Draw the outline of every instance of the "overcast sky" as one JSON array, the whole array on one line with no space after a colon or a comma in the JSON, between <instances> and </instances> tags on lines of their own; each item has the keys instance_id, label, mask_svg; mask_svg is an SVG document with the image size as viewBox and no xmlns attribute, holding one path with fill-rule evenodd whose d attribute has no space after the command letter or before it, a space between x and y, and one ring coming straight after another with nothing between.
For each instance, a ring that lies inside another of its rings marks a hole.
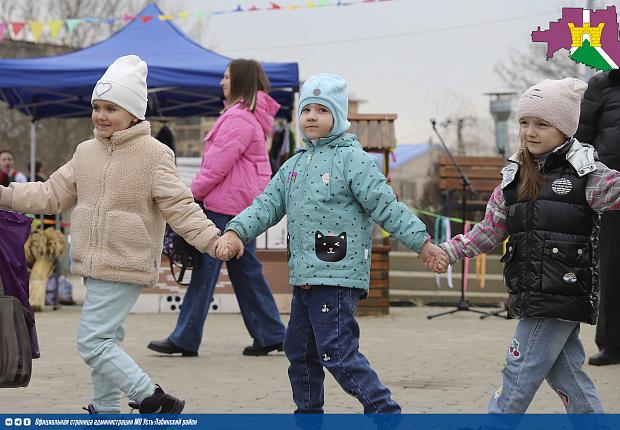
<instances>
[{"instance_id":1,"label":"overcast sky","mask_svg":"<svg viewBox=\"0 0 620 430\"><path fill-rule=\"evenodd\" d=\"M494 72L494 66L508 58L510 48L525 52L531 41L530 34L539 24L544 30L550 21L560 18L562 7L572 6L585 7L586 1L556 1L524 0L516 2L485 0L437 0L430 2L411 0L398 0L343 7L330 7L289 11L273 11L216 15L200 19L198 29L195 24L192 36L200 38L204 46L231 57L255 58L262 61L298 62L302 81L318 72L334 72L348 80L350 95L368 102L359 109L363 113L398 113L396 131L398 143L423 143L433 134L428 118L435 117L440 121L463 110L468 113L488 116L489 98L482 93L506 88ZM233 9L239 3L246 9L253 4L264 6L268 4L266 0L247 1L215 0L209 1L185 0L188 10ZM295 1L281 0L278 4L289 5ZM296 0L299 5L306 1Z\"/></svg>"}]
</instances>

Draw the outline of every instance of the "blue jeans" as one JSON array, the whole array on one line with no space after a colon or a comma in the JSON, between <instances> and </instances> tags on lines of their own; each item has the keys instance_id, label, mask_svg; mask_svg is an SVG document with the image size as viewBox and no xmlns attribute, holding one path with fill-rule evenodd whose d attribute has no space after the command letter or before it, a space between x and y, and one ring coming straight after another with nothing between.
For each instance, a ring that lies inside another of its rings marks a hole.
<instances>
[{"instance_id":1,"label":"blue jeans","mask_svg":"<svg viewBox=\"0 0 620 430\"><path fill-rule=\"evenodd\" d=\"M585 353L578 336L580 328L580 323L547 318L526 318L518 322L514 336L508 348L505 365L502 371L502 385L491 397L488 408L489 413L503 413L518 414L525 413L539 387L545 379L561 399L568 413L604 413L597 391L593 383L583 369Z\"/></svg>"},{"instance_id":2,"label":"blue jeans","mask_svg":"<svg viewBox=\"0 0 620 430\"><path fill-rule=\"evenodd\" d=\"M288 372L297 413L322 413L324 402L324 366L329 370L344 390L362 403L365 413L401 413L401 408L391 397L391 391L382 384L366 358L359 350L359 327L354 317L358 301L364 292L360 289L331 286L312 286L309 290L294 286L291 308L291 313L284 343L284 350L290 363Z\"/></svg>"},{"instance_id":3,"label":"blue jeans","mask_svg":"<svg viewBox=\"0 0 620 430\"><path fill-rule=\"evenodd\" d=\"M91 373L94 389L93 405L98 412L107 413L120 413L122 393L132 400L140 402L145 398L153 394L155 388L149 377L121 347L125 334L127 316L140 294L141 286L130 284L111 282L89 278L85 280L87 291L81 314L78 331L78 350L81 357L92 369Z\"/></svg>"},{"instance_id":4,"label":"blue jeans","mask_svg":"<svg viewBox=\"0 0 620 430\"><path fill-rule=\"evenodd\" d=\"M252 241L245 246L244 254L239 260L233 259L227 262L228 275L231 281L246 328L253 339L254 346L268 346L283 343L285 328L282 322L272 293L262 273L262 266L256 256L256 242ZM185 294L176 326L169 339L175 346L191 351L198 351L203 335L203 329L223 261L202 253L201 266L193 270L190 284ZM207 211L207 216L222 232L233 216Z\"/></svg>"}]
</instances>

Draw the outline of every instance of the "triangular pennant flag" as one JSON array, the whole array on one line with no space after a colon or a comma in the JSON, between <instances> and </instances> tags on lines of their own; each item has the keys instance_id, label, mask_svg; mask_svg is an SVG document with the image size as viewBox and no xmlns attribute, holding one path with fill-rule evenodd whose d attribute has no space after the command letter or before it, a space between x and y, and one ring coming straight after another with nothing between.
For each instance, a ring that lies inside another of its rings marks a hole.
<instances>
[{"instance_id":1,"label":"triangular pennant flag","mask_svg":"<svg viewBox=\"0 0 620 430\"><path fill-rule=\"evenodd\" d=\"M198 11L193 15L196 17L201 18L207 15L207 12L203 11Z\"/></svg>"},{"instance_id":2,"label":"triangular pennant flag","mask_svg":"<svg viewBox=\"0 0 620 430\"><path fill-rule=\"evenodd\" d=\"M52 38L56 38L58 35L63 25L63 21L61 20L52 20L48 22L48 26L50 30L50 34Z\"/></svg>"},{"instance_id":3,"label":"triangular pennant flag","mask_svg":"<svg viewBox=\"0 0 620 430\"><path fill-rule=\"evenodd\" d=\"M139 17L142 22L142 23L146 23L152 20L153 18L153 16L141 16Z\"/></svg>"},{"instance_id":4,"label":"triangular pennant flag","mask_svg":"<svg viewBox=\"0 0 620 430\"><path fill-rule=\"evenodd\" d=\"M171 15L160 15L159 18L162 21L172 20L173 18L173 16Z\"/></svg>"},{"instance_id":5,"label":"triangular pennant flag","mask_svg":"<svg viewBox=\"0 0 620 430\"><path fill-rule=\"evenodd\" d=\"M135 19L135 16L131 16L131 15L124 14L122 18L125 22L131 21L131 20Z\"/></svg>"},{"instance_id":6,"label":"triangular pennant flag","mask_svg":"<svg viewBox=\"0 0 620 430\"><path fill-rule=\"evenodd\" d=\"M11 22L11 28L14 36L18 36L21 32L25 25L25 23L23 22Z\"/></svg>"},{"instance_id":7,"label":"triangular pennant flag","mask_svg":"<svg viewBox=\"0 0 620 430\"><path fill-rule=\"evenodd\" d=\"M35 41L36 42L38 42L40 38L44 28L44 24L42 22L38 21L29 21L30 29L32 34Z\"/></svg>"},{"instance_id":8,"label":"triangular pennant flag","mask_svg":"<svg viewBox=\"0 0 620 430\"><path fill-rule=\"evenodd\" d=\"M71 19L67 19L65 22L66 25L67 23L67 29L69 30L69 34L72 34L78 26L79 25L82 23L82 20L78 18L75 18Z\"/></svg>"},{"instance_id":9,"label":"triangular pennant flag","mask_svg":"<svg viewBox=\"0 0 620 430\"><path fill-rule=\"evenodd\" d=\"M101 20L99 18L93 17L88 17L84 18L84 21L90 23L97 23Z\"/></svg>"},{"instance_id":10,"label":"triangular pennant flag","mask_svg":"<svg viewBox=\"0 0 620 430\"><path fill-rule=\"evenodd\" d=\"M238 5L236 9L232 12L243 12L243 10L241 6L242 5Z\"/></svg>"},{"instance_id":11,"label":"triangular pennant flag","mask_svg":"<svg viewBox=\"0 0 620 430\"><path fill-rule=\"evenodd\" d=\"M2 43L4 39L7 27L7 24L5 23L0 22L0 43Z\"/></svg>"},{"instance_id":12,"label":"triangular pennant flag","mask_svg":"<svg viewBox=\"0 0 620 430\"><path fill-rule=\"evenodd\" d=\"M214 11L210 14L214 15L218 15L228 13L227 11Z\"/></svg>"},{"instance_id":13,"label":"triangular pennant flag","mask_svg":"<svg viewBox=\"0 0 620 430\"><path fill-rule=\"evenodd\" d=\"M310 0L307 0L306 3L306 7L308 8L312 8L316 7L316 6L314 2Z\"/></svg>"},{"instance_id":14,"label":"triangular pennant flag","mask_svg":"<svg viewBox=\"0 0 620 430\"><path fill-rule=\"evenodd\" d=\"M116 19L114 18L106 18L104 21L105 23L109 25L113 25L116 21Z\"/></svg>"},{"instance_id":15,"label":"triangular pennant flag","mask_svg":"<svg viewBox=\"0 0 620 430\"><path fill-rule=\"evenodd\" d=\"M252 11L258 11L259 9L254 5L253 5L247 10Z\"/></svg>"},{"instance_id":16,"label":"triangular pennant flag","mask_svg":"<svg viewBox=\"0 0 620 430\"><path fill-rule=\"evenodd\" d=\"M288 6L288 9L292 11L293 11L299 8L300 7L295 4L292 4Z\"/></svg>"},{"instance_id":17,"label":"triangular pennant flag","mask_svg":"<svg viewBox=\"0 0 620 430\"><path fill-rule=\"evenodd\" d=\"M81 19L67 19L65 22L69 31L69 32L71 35L74 31L82 21Z\"/></svg>"},{"instance_id":18,"label":"triangular pennant flag","mask_svg":"<svg viewBox=\"0 0 620 430\"><path fill-rule=\"evenodd\" d=\"M275 10L283 8L279 5L273 2L270 2L271 6L270 9Z\"/></svg>"},{"instance_id":19,"label":"triangular pennant flag","mask_svg":"<svg viewBox=\"0 0 620 430\"><path fill-rule=\"evenodd\" d=\"M179 12L178 15L181 19L185 19L188 18L189 14L189 12Z\"/></svg>"},{"instance_id":20,"label":"triangular pennant flag","mask_svg":"<svg viewBox=\"0 0 620 430\"><path fill-rule=\"evenodd\" d=\"M320 7L322 7L331 6L331 5L328 0L319 0L318 5Z\"/></svg>"}]
</instances>

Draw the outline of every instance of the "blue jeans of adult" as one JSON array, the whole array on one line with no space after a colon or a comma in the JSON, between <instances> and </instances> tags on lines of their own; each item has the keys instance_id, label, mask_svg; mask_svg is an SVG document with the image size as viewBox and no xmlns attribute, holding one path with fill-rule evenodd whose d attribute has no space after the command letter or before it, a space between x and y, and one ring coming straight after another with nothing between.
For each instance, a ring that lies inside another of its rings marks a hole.
<instances>
[{"instance_id":1,"label":"blue jeans of adult","mask_svg":"<svg viewBox=\"0 0 620 430\"><path fill-rule=\"evenodd\" d=\"M263 275L262 266L256 256L256 241L251 241L245 246L244 255L239 259L232 259L226 263L229 277L235 293L246 328L253 339L254 346L269 346L283 343L285 328L282 322L272 293ZM204 326L208 313L217 281L223 262L204 253L201 257L201 265L193 270L191 280L183 300L176 327L168 339L176 346L191 351L198 351L202 339ZM207 211L207 216L222 232L233 216Z\"/></svg>"},{"instance_id":2,"label":"blue jeans of adult","mask_svg":"<svg viewBox=\"0 0 620 430\"><path fill-rule=\"evenodd\" d=\"M508 347L505 365L502 371L502 385L491 397L488 408L489 413L501 413L518 414L525 413L539 387L545 379L563 402L567 413L605 413L594 384L583 369L585 353L578 336L580 328L580 323L547 318L526 318L518 322L512 341Z\"/></svg>"},{"instance_id":3,"label":"blue jeans of adult","mask_svg":"<svg viewBox=\"0 0 620 430\"><path fill-rule=\"evenodd\" d=\"M358 399L363 406L364 413L401 413L401 408L391 397L391 391L384 386L366 358L359 350L359 326L354 317L359 299L364 292L360 289L334 286L312 286L308 289L294 286L291 308L291 312L284 343L284 351L290 363L288 372L297 413L322 413L324 402L324 366L331 373L346 392Z\"/></svg>"}]
</instances>

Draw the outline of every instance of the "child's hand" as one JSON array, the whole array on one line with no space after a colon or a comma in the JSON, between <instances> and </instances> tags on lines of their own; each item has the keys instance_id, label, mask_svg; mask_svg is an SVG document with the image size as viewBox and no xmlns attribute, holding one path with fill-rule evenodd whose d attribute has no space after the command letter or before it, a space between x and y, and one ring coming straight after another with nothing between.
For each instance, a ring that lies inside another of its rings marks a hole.
<instances>
[{"instance_id":1,"label":"child's hand","mask_svg":"<svg viewBox=\"0 0 620 430\"><path fill-rule=\"evenodd\" d=\"M216 257L224 261L227 261L235 257L238 259L242 257L244 253L244 247L243 243L238 236L234 231L229 230L222 235L217 241L215 245L215 249Z\"/></svg>"},{"instance_id":2,"label":"child's hand","mask_svg":"<svg viewBox=\"0 0 620 430\"><path fill-rule=\"evenodd\" d=\"M446 273L449 263L448 255L439 247L428 241L427 241L420 250L418 257L423 263L426 268L436 273Z\"/></svg>"}]
</instances>

